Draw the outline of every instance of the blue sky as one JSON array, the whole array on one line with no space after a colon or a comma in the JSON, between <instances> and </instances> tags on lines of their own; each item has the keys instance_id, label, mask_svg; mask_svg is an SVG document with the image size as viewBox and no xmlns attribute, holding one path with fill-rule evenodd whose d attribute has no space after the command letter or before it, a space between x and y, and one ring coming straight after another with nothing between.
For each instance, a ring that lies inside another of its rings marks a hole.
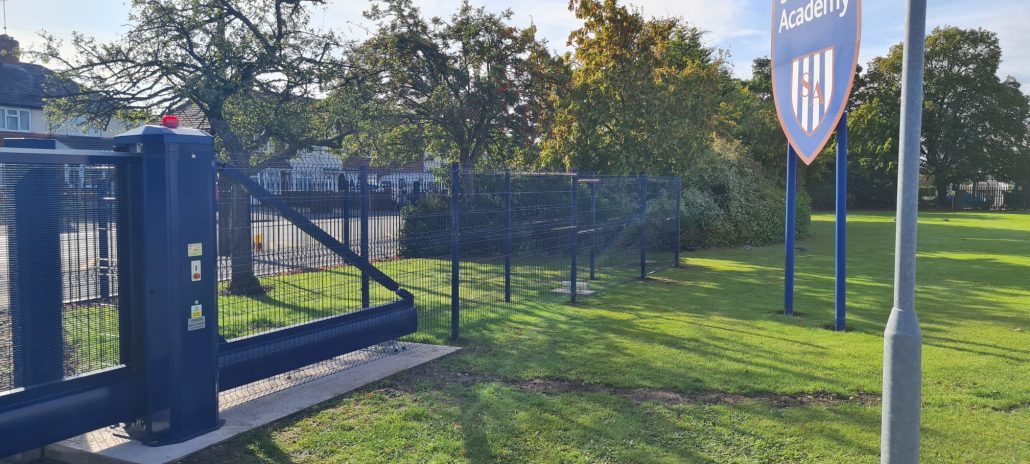
<instances>
[{"instance_id":1,"label":"blue sky","mask_svg":"<svg viewBox=\"0 0 1030 464\"><path fill-rule=\"evenodd\" d=\"M771 0L636 0L631 3L640 7L649 16L680 16L708 32L708 42L729 52L734 71L740 76L749 76L752 58L768 55ZM1013 75L1024 83L1030 83L1030 0L929 0L928 28L943 25L985 28L998 33L1003 49L1002 76ZM125 27L127 2L123 0L7 0L8 32L29 47L38 40L38 32L43 29L63 37L77 30L104 39L113 39ZM511 8L519 25L535 23L554 49L564 52L567 33L579 25L567 9L567 0L472 0L473 5L481 5L495 11ZM904 24L904 0L863 0L863 38L860 63L865 64L872 57L884 54L891 45L901 41ZM364 37L365 23L360 13L369 3L359 0L330 0L327 7L314 12L315 23L340 30L354 38ZM428 15L446 16L455 10L457 0L415 0ZM1030 93L1030 84L1023 90Z\"/></svg>"}]
</instances>

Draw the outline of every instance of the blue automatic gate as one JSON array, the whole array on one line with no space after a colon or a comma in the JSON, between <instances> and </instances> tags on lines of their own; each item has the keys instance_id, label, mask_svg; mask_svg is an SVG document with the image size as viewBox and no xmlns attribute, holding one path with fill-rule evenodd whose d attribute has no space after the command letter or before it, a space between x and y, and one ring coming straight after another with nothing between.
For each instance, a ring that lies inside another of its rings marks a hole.
<instances>
[{"instance_id":1,"label":"blue automatic gate","mask_svg":"<svg viewBox=\"0 0 1030 464\"><path fill-rule=\"evenodd\" d=\"M242 170L224 164L220 169L223 178L241 185L253 197L265 206L279 213L282 217L349 264L361 269L369 278L397 295L397 301L370 308L366 297L363 310L323 318L223 343L219 348L220 388L226 390L328 358L413 333L417 330L417 317L412 294L341 242L289 206L282 200L249 178Z\"/></svg>"},{"instance_id":2,"label":"blue automatic gate","mask_svg":"<svg viewBox=\"0 0 1030 464\"><path fill-rule=\"evenodd\" d=\"M0 237L7 240L0 265L0 456L17 453L115 423L138 424L130 429L145 443L158 445L183 441L218 427L218 392L410 333L418 328L413 297L393 280L231 166L216 166L211 137L197 130L146 126L115 137L115 151L101 152L38 148L40 141L8 140L0 151ZM375 281L398 295L395 302L228 341L218 336L215 180L217 170L249 191L251 195Z\"/></svg>"}]
</instances>

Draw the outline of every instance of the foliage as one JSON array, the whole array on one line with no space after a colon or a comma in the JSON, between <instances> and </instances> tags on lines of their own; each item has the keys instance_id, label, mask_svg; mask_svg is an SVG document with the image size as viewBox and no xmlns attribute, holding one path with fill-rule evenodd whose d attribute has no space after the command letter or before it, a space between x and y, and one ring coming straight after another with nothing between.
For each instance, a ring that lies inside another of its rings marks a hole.
<instances>
[{"instance_id":1,"label":"foliage","mask_svg":"<svg viewBox=\"0 0 1030 464\"><path fill-rule=\"evenodd\" d=\"M685 248L702 248L746 245L759 246L782 242L785 222L785 191L763 173L761 165L743 156L741 147L730 144L719 144L722 148L722 161L702 167L684 178L683 199L681 224L681 242ZM811 208L807 195L803 192L799 192L796 214L796 231L798 237L806 237L810 222Z\"/></svg>"},{"instance_id":2,"label":"foliage","mask_svg":"<svg viewBox=\"0 0 1030 464\"><path fill-rule=\"evenodd\" d=\"M403 206L401 210L401 224L398 234L399 255L406 258L444 257L451 253L451 206L449 197L434 195L429 195L417 201Z\"/></svg>"},{"instance_id":3,"label":"foliage","mask_svg":"<svg viewBox=\"0 0 1030 464\"><path fill-rule=\"evenodd\" d=\"M326 124L317 116L322 103L315 99L320 87L336 76L341 64L336 54L341 44L334 34L310 27L308 8L325 4L323 0L132 0L128 31L112 42L102 43L78 33L74 34L70 53L63 52L61 42L48 35L45 47L35 55L44 62L57 62L58 87L48 90L57 97L48 102L48 110L56 119L82 117L91 125L104 127L113 119L148 121L160 114L199 111L213 130L220 157L236 165L260 168L295 156L298 151L316 145L335 146L352 128L339 124ZM227 219L233 263L231 292L247 293L263 291L253 272L248 196L230 195L233 200L220 206L220 214Z\"/></svg>"},{"instance_id":4,"label":"foliage","mask_svg":"<svg viewBox=\"0 0 1030 464\"><path fill-rule=\"evenodd\" d=\"M1028 154L1028 125L1030 121L1030 105L1015 78L1000 79L997 74L1002 51L995 34L986 30L942 27L934 30L926 39L926 53L923 119L922 170L939 192L946 192L951 184L995 178L1004 181L1018 176L1018 166ZM900 107L902 45L893 46L887 56L874 58L855 86L849 118L849 194L861 208L892 206L896 200L896 188ZM832 176L824 176L819 182L832 184ZM946 202L945 195L938 195L938 200Z\"/></svg>"},{"instance_id":5,"label":"foliage","mask_svg":"<svg viewBox=\"0 0 1030 464\"><path fill-rule=\"evenodd\" d=\"M719 129L722 96L732 82L722 57L714 50L703 45L701 31L676 18L646 19L640 11L619 4L614 0L573 0L569 7L584 24L570 35L569 43L575 50L569 57L572 72L570 84L554 97L554 109L547 123L549 130L543 144L541 165L615 174L679 174L706 160L712 134Z\"/></svg>"},{"instance_id":6,"label":"foliage","mask_svg":"<svg viewBox=\"0 0 1030 464\"><path fill-rule=\"evenodd\" d=\"M52 87L51 94L60 96L49 101L50 113L57 117L83 117L91 125L104 128L113 119L143 122L160 115L196 108L210 124L223 157L242 165L273 163L295 155L298 150L316 144L330 145L341 136L334 128L315 128L310 116L319 105L311 99L340 65L336 53L341 43L334 34L309 27L308 7L325 3L321 0L215 0L204 3L190 0L132 0L128 31L116 41L105 43L75 32L67 54L58 38L48 35L43 49L34 55L43 62L58 63L59 86L75 86L74 92Z\"/></svg>"},{"instance_id":7,"label":"foliage","mask_svg":"<svg viewBox=\"0 0 1030 464\"><path fill-rule=\"evenodd\" d=\"M426 151L442 154L470 169L479 163L506 164L527 156L540 136L539 124L551 87L563 78L562 67L537 37L535 27L520 29L510 25L512 11L493 14L464 2L449 20L423 17L411 0L385 0L376 2L366 16L380 27L372 37L351 50L350 56L355 85L341 88L336 93L361 92L361 99L350 101L338 96L346 104L336 109L343 114L360 114L367 130L352 141L376 157L393 157L390 147L415 140L415 152L407 150L408 156L420 156Z\"/></svg>"},{"instance_id":8,"label":"foliage","mask_svg":"<svg viewBox=\"0 0 1030 464\"><path fill-rule=\"evenodd\" d=\"M775 175L777 179L785 178L786 141L776 115L772 92L771 73L771 64L769 58L756 58L752 63L752 78L742 82L732 119L735 123L733 133L736 138L741 141L751 158L760 163L765 171Z\"/></svg>"}]
</instances>

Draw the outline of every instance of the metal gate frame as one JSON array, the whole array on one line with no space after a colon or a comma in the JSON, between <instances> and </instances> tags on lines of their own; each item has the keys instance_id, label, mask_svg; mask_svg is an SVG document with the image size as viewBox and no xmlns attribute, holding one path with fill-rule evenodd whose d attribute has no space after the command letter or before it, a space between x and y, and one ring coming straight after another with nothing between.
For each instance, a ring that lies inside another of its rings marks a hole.
<instances>
[{"instance_id":1,"label":"metal gate frame","mask_svg":"<svg viewBox=\"0 0 1030 464\"><path fill-rule=\"evenodd\" d=\"M63 340L25 338L21 357L11 365L36 373L28 386L0 394L0 457L21 452L117 423L137 424L127 430L147 445L179 443L218 428L218 392L416 332L417 318L413 295L380 270L233 167L216 165L212 136L198 130L147 125L114 137L114 152L21 148L0 148L0 163L37 165L96 164L116 166L119 207L117 243L119 260L118 275L120 366L67 379L50 365L64 360L29 360L43 342L63 346ZM348 263L360 269L363 275L397 294L398 301L288 327L227 342L220 340L218 332L216 210L215 176L218 169ZM18 230L19 237L31 236L22 255L60 241L60 228L32 218L31 208L40 208L42 196L59 208L60 195L38 195L49 191L45 184L32 184L33 202L14 198L16 218L26 217L27 230ZM52 276L61 274L60 259L37 261L11 265L12 287L28 295L42 296L53 291ZM62 299L28 297L12 303L12 313L27 314L28 333L61 330ZM56 291L60 296L62 285L58 279Z\"/></svg>"},{"instance_id":2,"label":"metal gate frame","mask_svg":"<svg viewBox=\"0 0 1030 464\"><path fill-rule=\"evenodd\" d=\"M54 331L53 322L60 324L63 305L61 297L60 264L43 258L27 261L18 266L8 256L11 290L26 293L26 297L11 302L11 314L24 313L28 336L21 339L23 355L10 360L16 369L28 371L27 377L16 381L18 388L0 395L0 457L17 453L114 423L131 420L144 414L143 387L144 379L136 361L141 348L132 337L132 327L137 321L130 318L132 302L138 297L137 288L130 284L133 265L127 263L119 269L119 279L123 284L119 301L120 354L122 365L79 377L63 379L63 369L54 372L46 366L56 363L63 367L63 349L59 328L56 337L30 336ZM0 162L11 165L59 166L70 164L114 165L120 195L125 197L128 187L126 180L139 170L141 157L124 153L28 148L39 145L27 140L0 148ZM60 195L25 195L16 193L13 199L16 220L35 213L40 208L60 209ZM50 249L60 241L60 229L34 221L20 221L19 234L33 237L34 246ZM122 230L119 251L140 231L129 226L134 207L126 202L117 221ZM8 247L30 247L29 240L19 240ZM55 337L60 349L51 347ZM41 252L27 249L20 253ZM39 297L45 291L50 297ZM59 188L58 184L45 188Z\"/></svg>"},{"instance_id":3,"label":"metal gate frame","mask_svg":"<svg viewBox=\"0 0 1030 464\"><path fill-rule=\"evenodd\" d=\"M370 263L368 259L358 254L253 180L239 168L221 163L219 170L221 174L244 188L263 205L276 211L285 219L349 264L359 269L363 275L396 294L399 300L375 307L366 306L359 311L327 317L222 343L219 349L220 380L219 389L223 391L323 360L414 333L417 329L417 315L413 295L397 282Z\"/></svg>"},{"instance_id":4,"label":"metal gate frame","mask_svg":"<svg viewBox=\"0 0 1030 464\"><path fill-rule=\"evenodd\" d=\"M118 300L120 366L67 379L60 373L0 395L0 457L27 450L116 423L142 423L138 437L148 445L180 442L218 427L215 354L217 334L214 239L214 159L212 138L199 130L144 126L114 137L114 152L12 148L0 149L0 163L40 165L116 165L119 208L117 245L120 259ZM29 281L61 274L61 264L39 259L35 264L11 269L12 280ZM12 302L12 311L26 311L35 315L63 311L62 304L43 306L32 303L33 297ZM30 234L42 249L59 238L60 228L40 227ZM30 331L61 331L52 318L26 318ZM16 218L18 208L61 208L57 194L52 199L21 204L15 199ZM200 263L201 279L191 277L191 260ZM42 362L22 361L22 368L33 370ZM210 323L196 324L193 308L201 308L200 319ZM191 256L194 248L210 252ZM38 295L43 289L25 286Z\"/></svg>"}]
</instances>

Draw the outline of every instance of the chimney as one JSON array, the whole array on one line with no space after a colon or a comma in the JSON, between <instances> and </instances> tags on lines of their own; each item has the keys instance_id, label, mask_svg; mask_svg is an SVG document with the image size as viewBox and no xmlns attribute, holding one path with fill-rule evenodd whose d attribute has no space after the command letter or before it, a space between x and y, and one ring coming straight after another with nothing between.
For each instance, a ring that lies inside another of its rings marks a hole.
<instances>
[{"instance_id":1,"label":"chimney","mask_svg":"<svg viewBox=\"0 0 1030 464\"><path fill-rule=\"evenodd\" d=\"M9 64L15 64L19 62L19 42L9 35L4 34L0 34L0 63Z\"/></svg>"}]
</instances>

